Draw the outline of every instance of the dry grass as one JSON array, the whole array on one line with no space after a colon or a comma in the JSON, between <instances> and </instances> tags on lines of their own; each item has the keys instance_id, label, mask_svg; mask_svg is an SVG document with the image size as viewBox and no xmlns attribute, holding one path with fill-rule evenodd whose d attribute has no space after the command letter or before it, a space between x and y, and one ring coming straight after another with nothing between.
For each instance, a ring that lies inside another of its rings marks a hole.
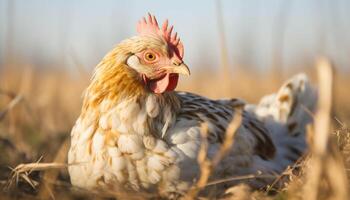
<instances>
[{"instance_id":1,"label":"dry grass","mask_svg":"<svg viewBox=\"0 0 350 200\"><path fill-rule=\"evenodd\" d=\"M208 181L210 176L215 168L230 149L233 143L235 134L241 124L242 118L242 108L236 108L235 115L232 120L229 124L227 129L225 135L224 143L221 145L219 150L213 158L212 160L208 159L207 156L208 143L207 140L208 130L208 126L206 123L202 124L201 131L202 138L201 145L198 155L197 159L200 166L201 175L198 180L196 184L190 189L186 195L185 199L193 199L198 196L198 192L208 185Z\"/></svg>"},{"instance_id":2,"label":"dry grass","mask_svg":"<svg viewBox=\"0 0 350 200\"><path fill-rule=\"evenodd\" d=\"M48 71L35 69L31 67L5 66L0 73L0 175L1 199L104 199L111 196L120 199L127 197L131 199L157 198L156 194L137 193L124 191L106 191L102 193L98 191L83 191L70 185L65 163L69 141L69 132L80 110L82 90L87 86L89 77L85 74L75 75L64 70ZM347 90L350 83L345 74L338 74L334 80L334 90L328 87L330 84L328 68L323 66L330 65L326 62L322 62L320 72L324 74L318 79L313 72L309 74L314 80L319 80L320 92L322 98L319 105L319 112L316 116L316 122L314 127L310 127L310 142L312 154L306 156L280 176L276 177L276 181L269 187L260 191L252 191L247 185L239 185L228 189L222 198L229 199L346 199L348 185L345 176L349 177L350 157L350 132L347 126L350 121L350 94ZM223 97L239 97L255 103L263 95L274 91L281 85L281 79L274 79L269 76L243 71L238 72L230 79L221 80L219 74L197 72L189 79L181 81L179 90L191 91L214 98ZM227 131L228 138L217 156L212 160L207 160L205 154L206 145L205 141L205 125L202 132L203 136L202 151L198 158L201 167L202 175L197 184L188 194L187 198L191 199L198 195L200 190L206 190L206 186L219 183L208 181L210 174L232 143L233 136L239 122L238 116ZM260 173L251 176L237 177L230 177L226 180L219 181L239 180L259 177ZM282 179L287 180L283 186L277 186L277 182ZM24 165L22 163L32 163L41 160L37 163ZM230 85L229 91L225 85ZM13 172L9 167L15 168ZM208 198L202 195L202 199ZM311 134L315 132L322 134Z\"/></svg>"}]
</instances>

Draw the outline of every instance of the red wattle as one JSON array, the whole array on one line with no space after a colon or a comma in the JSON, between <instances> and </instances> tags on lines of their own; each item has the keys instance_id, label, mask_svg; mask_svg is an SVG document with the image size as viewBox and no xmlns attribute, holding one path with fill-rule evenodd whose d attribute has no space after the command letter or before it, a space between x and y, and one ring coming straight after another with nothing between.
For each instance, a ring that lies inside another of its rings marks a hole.
<instances>
[{"instance_id":1,"label":"red wattle","mask_svg":"<svg viewBox=\"0 0 350 200\"><path fill-rule=\"evenodd\" d=\"M177 86L178 78L179 77L178 74L172 74L166 73L165 75L157 79L153 80L146 80L144 79L145 84L147 84L150 90L158 94L164 93L166 91L171 91L175 90L176 86Z\"/></svg>"},{"instance_id":2,"label":"red wattle","mask_svg":"<svg viewBox=\"0 0 350 200\"><path fill-rule=\"evenodd\" d=\"M170 74L168 87L167 88L166 90L168 91L172 91L175 90L175 89L177 86L179 75L177 74Z\"/></svg>"}]
</instances>

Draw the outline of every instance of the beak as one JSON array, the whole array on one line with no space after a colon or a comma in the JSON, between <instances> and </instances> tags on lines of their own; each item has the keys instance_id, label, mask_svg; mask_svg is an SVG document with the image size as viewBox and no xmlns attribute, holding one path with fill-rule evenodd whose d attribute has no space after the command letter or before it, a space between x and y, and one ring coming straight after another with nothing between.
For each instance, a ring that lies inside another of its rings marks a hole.
<instances>
[{"instance_id":1,"label":"beak","mask_svg":"<svg viewBox=\"0 0 350 200\"><path fill-rule=\"evenodd\" d=\"M189 76L190 75L190 71L187 65L183 63L182 63L178 65L173 65L164 67L161 69L165 69L168 73L174 73L181 74Z\"/></svg>"}]
</instances>

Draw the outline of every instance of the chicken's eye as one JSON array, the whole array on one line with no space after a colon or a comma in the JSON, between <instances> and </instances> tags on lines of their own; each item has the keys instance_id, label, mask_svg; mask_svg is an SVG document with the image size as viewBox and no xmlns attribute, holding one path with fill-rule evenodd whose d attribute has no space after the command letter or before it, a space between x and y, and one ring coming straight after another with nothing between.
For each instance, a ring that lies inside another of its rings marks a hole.
<instances>
[{"instance_id":1,"label":"chicken's eye","mask_svg":"<svg viewBox=\"0 0 350 200\"><path fill-rule=\"evenodd\" d=\"M144 56L147 61L150 62L154 61L156 59L156 55L153 53L149 52L144 55L146 56Z\"/></svg>"}]
</instances>

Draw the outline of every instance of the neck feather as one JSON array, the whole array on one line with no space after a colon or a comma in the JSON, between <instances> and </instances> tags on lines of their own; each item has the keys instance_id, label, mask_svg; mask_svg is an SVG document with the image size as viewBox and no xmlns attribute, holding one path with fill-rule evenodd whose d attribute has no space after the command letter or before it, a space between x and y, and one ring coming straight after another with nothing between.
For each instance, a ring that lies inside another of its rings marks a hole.
<instances>
[{"instance_id":1,"label":"neck feather","mask_svg":"<svg viewBox=\"0 0 350 200\"><path fill-rule=\"evenodd\" d=\"M153 94L145 87L136 71L128 67L125 63L126 59L131 55L126 51L117 47L115 50L108 54L106 56L96 68L94 75L90 84L85 93L81 117L84 118L85 114L91 112L96 113L93 115L96 121L102 116L101 107L103 107L107 110L117 106L126 102L134 103L139 105L140 109L144 108L147 111L149 105L157 107L157 113L152 113L150 108L150 113L147 113L148 117L147 129L151 132L161 132L162 127L170 125L175 119L176 114L180 108L180 101L175 92L168 92L161 94ZM108 102L106 106L104 103Z\"/></svg>"}]
</instances>

